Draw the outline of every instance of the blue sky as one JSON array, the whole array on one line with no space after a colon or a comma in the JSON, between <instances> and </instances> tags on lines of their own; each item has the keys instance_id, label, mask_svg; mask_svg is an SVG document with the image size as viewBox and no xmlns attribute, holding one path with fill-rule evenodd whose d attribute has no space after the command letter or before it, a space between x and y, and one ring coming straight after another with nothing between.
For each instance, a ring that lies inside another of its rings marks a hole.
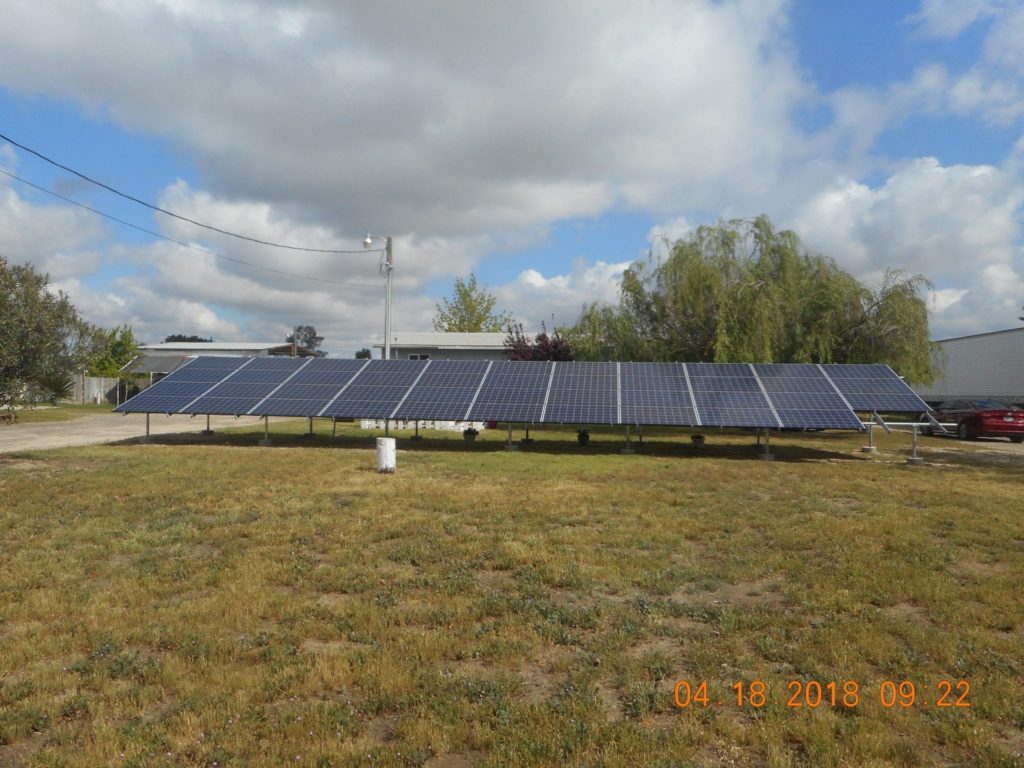
<instances>
[{"instance_id":1,"label":"blue sky","mask_svg":"<svg viewBox=\"0 0 1024 768\"><path fill-rule=\"evenodd\" d=\"M615 302L619 275L660 236L676 237L721 217L767 214L866 282L894 268L930 277L933 336L938 338L1015 326L1024 295L1024 140L1024 4L1014 0L819 3L754 0L621 3L579 2L468 6L460 3L284 4L255 0L167 0L135 3L14 0L0 29L0 132L109 185L195 219L263 239L320 248L358 250L366 230L395 236L395 329L428 330L437 301L472 270L526 326L573 322L584 303ZM278 339L295 323L316 324L332 354L346 355L383 337L383 292L377 254L306 254L231 241L134 205L0 142L0 168L94 208L251 266L178 246L103 219L0 175L0 255L43 268L92 321L110 326L128 323L147 342L180 331L229 340Z\"/></svg>"}]
</instances>

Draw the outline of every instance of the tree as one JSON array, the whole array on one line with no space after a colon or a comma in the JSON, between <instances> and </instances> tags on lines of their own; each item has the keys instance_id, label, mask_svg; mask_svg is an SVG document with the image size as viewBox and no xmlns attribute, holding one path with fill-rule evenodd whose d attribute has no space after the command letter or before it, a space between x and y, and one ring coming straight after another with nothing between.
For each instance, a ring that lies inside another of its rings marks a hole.
<instances>
[{"instance_id":1,"label":"tree","mask_svg":"<svg viewBox=\"0 0 1024 768\"><path fill-rule=\"evenodd\" d=\"M30 264L9 266L7 260L0 256L0 407L38 397L50 398L65 386L72 374L84 368L106 336L106 332L82 320L66 294L50 290L48 275L37 272Z\"/></svg>"},{"instance_id":2,"label":"tree","mask_svg":"<svg viewBox=\"0 0 1024 768\"><path fill-rule=\"evenodd\" d=\"M536 335L532 341L524 334L522 324L508 326L508 334L504 343L505 353L505 359L513 361L572 361L574 357L569 343L557 329L550 336L546 330L546 326L542 322L542 332Z\"/></svg>"},{"instance_id":3,"label":"tree","mask_svg":"<svg viewBox=\"0 0 1024 768\"><path fill-rule=\"evenodd\" d=\"M138 345L130 327L126 325L107 332L99 337L99 348L95 350L89 361L88 372L89 376L110 377L120 376L122 368L133 360L138 354Z\"/></svg>"},{"instance_id":4,"label":"tree","mask_svg":"<svg viewBox=\"0 0 1024 768\"><path fill-rule=\"evenodd\" d=\"M372 359L372 353L369 348L363 348L355 353L355 359Z\"/></svg>"},{"instance_id":5,"label":"tree","mask_svg":"<svg viewBox=\"0 0 1024 768\"><path fill-rule=\"evenodd\" d=\"M166 337L164 341L166 343L211 343L215 340L211 337L209 338L205 338L195 335L173 334Z\"/></svg>"},{"instance_id":6,"label":"tree","mask_svg":"<svg viewBox=\"0 0 1024 768\"><path fill-rule=\"evenodd\" d=\"M923 277L890 272L878 290L869 289L827 257L808 251L793 231L777 231L765 215L753 220L735 220L704 226L672 245L664 262L635 263L623 274L618 307L586 306L568 336L582 359L741 362L885 362L912 381L930 381L934 376L930 356L927 308L921 292L930 283Z\"/></svg>"},{"instance_id":7,"label":"tree","mask_svg":"<svg viewBox=\"0 0 1024 768\"><path fill-rule=\"evenodd\" d=\"M471 273L467 279L456 278L452 300L444 299L436 307L436 312L433 324L434 330L441 332L498 332L511 326L513 319L508 312L494 313L496 298L484 289L478 286L475 274Z\"/></svg>"},{"instance_id":8,"label":"tree","mask_svg":"<svg viewBox=\"0 0 1024 768\"><path fill-rule=\"evenodd\" d=\"M319 357L325 355L317 350L325 338L317 334L316 328L310 325L297 326L292 334L288 334L285 339L286 343L291 344L294 340L298 346L312 351L316 352Z\"/></svg>"}]
</instances>

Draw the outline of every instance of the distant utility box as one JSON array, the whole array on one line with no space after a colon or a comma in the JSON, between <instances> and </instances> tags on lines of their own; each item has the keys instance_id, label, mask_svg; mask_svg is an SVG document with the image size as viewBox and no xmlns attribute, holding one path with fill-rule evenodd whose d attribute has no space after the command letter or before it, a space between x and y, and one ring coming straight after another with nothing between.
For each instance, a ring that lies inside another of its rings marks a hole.
<instances>
[{"instance_id":1,"label":"distant utility box","mask_svg":"<svg viewBox=\"0 0 1024 768\"><path fill-rule=\"evenodd\" d=\"M1020 328L942 340L937 343L941 346L941 354L938 361L941 374L931 385L917 385L913 387L918 396L931 404L951 399L991 399L1024 406L1024 328Z\"/></svg>"}]
</instances>

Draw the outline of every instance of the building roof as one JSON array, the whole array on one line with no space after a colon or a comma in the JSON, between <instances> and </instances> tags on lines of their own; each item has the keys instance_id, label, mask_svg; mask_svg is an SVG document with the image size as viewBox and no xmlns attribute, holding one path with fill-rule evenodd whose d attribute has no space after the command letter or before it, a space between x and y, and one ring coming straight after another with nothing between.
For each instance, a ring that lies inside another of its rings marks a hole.
<instances>
[{"instance_id":1,"label":"building roof","mask_svg":"<svg viewBox=\"0 0 1024 768\"><path fill-rule=\"evenodd\" d=\"M959 337L954 337L946 339L937 340L937 343L944 343L952 341L957 341L1009 334L1017 334L1024 333L1024 328L1014 328L1012 329L1007 329L963 336Z\"/></svg>"},{"instance_id":2,"label":"building roof","mask_svg":"<svg viewBox=\"0 0 1024 768\"><path fill-rule=\"evenodd\" d=\"M421 348L499 350L504 348L504 343L508 335L507 332L451 332L415 332L400 331L391 333L391 348ZM373 345L377 349L382 349L384 345L382 341ZM532 342L533 333L527 333L523 335Z\"/></svg>"},{"instance_id":3,"label":"building roof","mask_svg":"<svg viewBox=\"0 0 1024 768\"><path fill-rule=\"evenodd\" d=\"M270 342L168 342L143 345L139 346L139 350L149 352L190 352L199 351L208 353L232 351L239 352L257 352L291 345L278 341Z\"/></svg>"}]
</instances>

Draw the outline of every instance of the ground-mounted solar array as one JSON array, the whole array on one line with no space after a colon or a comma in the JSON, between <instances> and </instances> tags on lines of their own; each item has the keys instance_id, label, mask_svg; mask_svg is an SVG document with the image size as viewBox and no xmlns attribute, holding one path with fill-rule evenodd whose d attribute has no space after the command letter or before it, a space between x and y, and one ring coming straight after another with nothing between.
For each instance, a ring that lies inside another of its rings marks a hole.
<instances>
[{"instance_id":1,"label":"ground-mounted solar array","mask_svg":"<svg viewBox=\"0 0 1024 768\"><path fill-rule=\"evenodd\" d=\"M198 357L117 408L118 412L205 414L418 420L489 421L540 423L825 429L862 429L856 411L923 413L929 407L886 365L873 365L452 361L298 359L281 357L239 358Z\"/></svg>"}]
</instances>

